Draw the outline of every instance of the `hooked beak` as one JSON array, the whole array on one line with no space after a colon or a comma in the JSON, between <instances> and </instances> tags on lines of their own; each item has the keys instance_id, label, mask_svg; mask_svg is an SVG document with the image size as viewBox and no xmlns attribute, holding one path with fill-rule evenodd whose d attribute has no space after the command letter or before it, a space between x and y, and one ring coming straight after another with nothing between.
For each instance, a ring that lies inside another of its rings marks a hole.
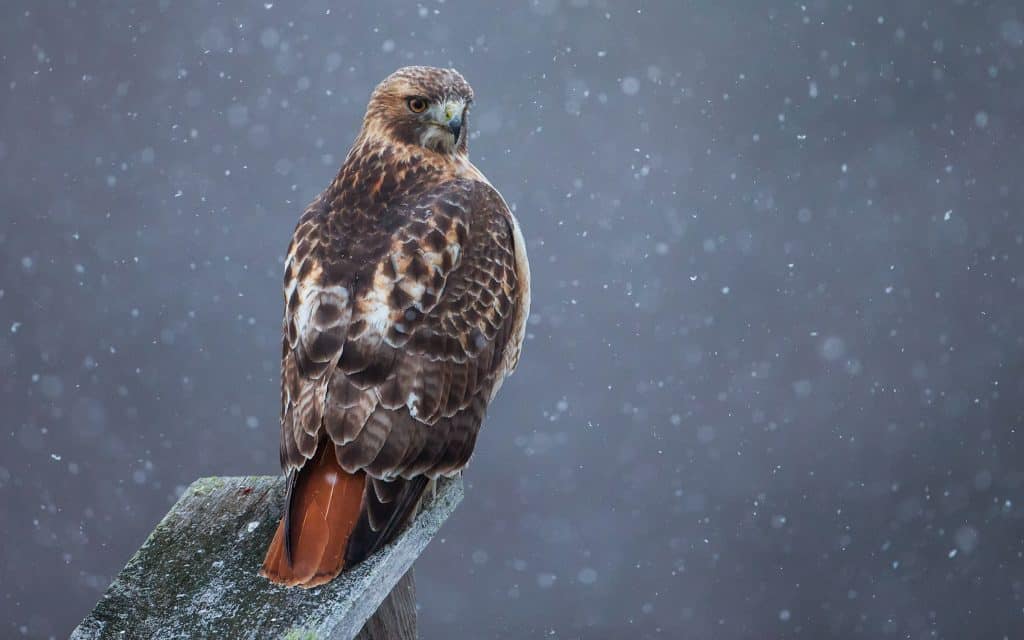
<instances>
[{"instance_id":1,"label":"hooked beak","mask_svg":"<svg viewBox=\"0 0 1024 640\"><path fill-rule=\"evenodd\" d=\"M461 113L454 116L448 121L447 126L449 130L453 135L456 142L459 142L462 125L462 118Z\"/></svg>"},{"instance_id":2,"label":"hooked beak","mask_svg":"<svg viewBox=\"0 0 1024 640\"><path fill-rule=\"evenodd\" d=\"M451 119L448 123L448 129L453 135L456 142L459 141L462 124L462 119L460 114Z\"/></svg>"},{"instance_id":3,"label":"hooked beak","mask_svg":"<svg viewBox=\"0 0 1024 640\"><path fill-rule=\"evenodd\" d=\"M459 142L463 121L462 117L464 105L457 103L447 103L444 108L444 125L452 134L456 143Z\"/></svg>"}]
</instances>

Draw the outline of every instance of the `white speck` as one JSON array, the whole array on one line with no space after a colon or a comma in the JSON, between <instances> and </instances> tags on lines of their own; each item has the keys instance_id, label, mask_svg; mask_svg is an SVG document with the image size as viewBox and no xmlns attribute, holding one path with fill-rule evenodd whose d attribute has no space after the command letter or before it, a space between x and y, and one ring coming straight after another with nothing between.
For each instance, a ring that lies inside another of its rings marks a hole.
<instances>
[{"instance_id":1,"label":"white speck","mask_svg":"<svg viewBox=\"0 0 1024 640\"><path fill-rule=\"evenodd\" d=\"M212 562L212 567L216 569L220 569L223 568L224 564L224 560L217 560Z\"/></svg>"},{"instance_id":2,"label":"white speck","mask_svg":"<svg viewBox=\"0 0 1024 640\"><path fill-rule=\"evenodd\" d=\"M833 361L842 357L845 353L845 343L841 338L834 336L830 336L825 339L821 346L821 354L826 360Z\"/></svg>"},{"instance_id":3,"label":"white speck","mask_svg":"<svg viewBox=\"0 0 1024 640\"><path fill-rule=\"evenodd\" d=\"M474 564L479 565L483 565L487 563L489 559L489 556L486 551L478 549L473 552L471 557Z\"/></svg>"},{"instance_id":4,"label":"white speck","mask_svg":"<svg viewBox=\"0 0 1024 640\"><path fill-rule=\"evenodd\" d=\"M59 455L55 453L51 453L50 456L52 460L57 461L61 461L62 457Z\"/></svg>"},{"instance_id":5,"label":"white speck","mask_svg":"<svg viewBox=\"0 0 1024 640\"><path fill-rule=\"evenodd\" d=\"M958 552L958 549L954 548L948 552L947 557L951 559L955 558Z\"/></svg>"},{"instance_id":6,"label":"white speck","mask_svg":"<svg viewBox=\"0 0 1024 640\"><path fill-rule=\"evenodd\" d=\"M819 92L818 91L818 87L815 81L811 81L809 84L808 93L809 97L813 99L818 97Z\"/></svg>"},{"instance_id":7,"label":"white speck","mask_svg":"<svg viewBox=\"0 0 1024 640\"><path fill-rule=\"evenodd\" d=\"M259 527L259 521L252 521L248 523L246 528L249 533L253 532L255 529Z\"/></svg>"},{"instance_id":8,"label":"white speck","mask_svg":"<svg viewBox=\"0 0 1024 640\"><path fill-rule=\"evenodd\" d=\"M943 220L945 221L949 221L953 212L952 210L947 210L944 215Z\"/></svg>"},{"instance_id":9,"label":"white speck","mask_svg":"<svg viewBox=\"0 0 1024 640\"><path fill-rule=\"evenodd\" d=\"M812 384L810 380L802 379L793 383L794 394L798 397L807 397L811 395L812 389Z\"/></svg>"},{"instance_id":10,"label":"white speck","mask_svg":"<svg viewBox=\"0 0 1024 640\"><path fill-rule=\"evenodd\" d=\"M369 297L369 301L372 305L369 312L364 316L369 326L381 334L385 333L390 324L390 307L388 301L382 300L382 296L374 290Z\"/></svg>"},{"instance_id":11,"label":"white speck","mask_svg":"<svg viewBox=\"0 0 1024 640\"><path fill-rule=\"evenodd\" d=\"M639 92L639 83L638 79L632 76L626 76L621 80L620 86L623 93L630 96L635 95Z\"/></svg>"},{"instance_id":12,"label":"white speck","mask_svg":"<svg viewBox=\"0 0 1024 640\"><path fill-rule=\"evenodd\" d=\"M724 295L728 295L730 292L730 287L726 286L725 286L721 288L721 293Z\"/></svg>"},{"instance_id":13,"label":"white speck","mask_svg":"<svg viewBox=\"0 0 1024 640\"><path fill-rule=\"evenodd\" d=\"M16 322L13 322L10 328L10 332L13 334L17 332L20 327L22 323L20 322L14 321Z\"/></svg>"}]
</instances>

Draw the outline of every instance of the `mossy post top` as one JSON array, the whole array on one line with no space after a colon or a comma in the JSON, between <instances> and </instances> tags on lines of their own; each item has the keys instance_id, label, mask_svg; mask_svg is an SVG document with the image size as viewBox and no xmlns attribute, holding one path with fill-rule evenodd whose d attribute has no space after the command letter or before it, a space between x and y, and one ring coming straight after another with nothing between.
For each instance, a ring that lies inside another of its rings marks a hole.
<instances>
[{"instance_id":1,"label":"mossy post top","mask_svg":"<svg viewBox=\"0 0 1024 640\"><path fill-rule=\"evenodd\" d=\"M72 640L103 638L176 638L225 637L251 639L282 638L354 639L464 497L461 478L439 480L436 494L425 499L423 508L408 529L391 544L354 569L322 587L307 590L281 588L256 575L262 556L279 518L284 488L283 478L266 476L202 478L193 482L119 574L89 616L71 633Z\"/></svg>"}]
</instances>

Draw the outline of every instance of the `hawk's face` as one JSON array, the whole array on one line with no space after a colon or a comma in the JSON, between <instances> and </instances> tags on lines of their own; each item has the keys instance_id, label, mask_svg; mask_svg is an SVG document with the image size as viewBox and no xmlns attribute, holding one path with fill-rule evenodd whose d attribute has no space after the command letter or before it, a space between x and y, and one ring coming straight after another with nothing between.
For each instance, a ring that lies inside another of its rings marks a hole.
<instances>
[{"instance_id":1,"label":"hawk's face","mask_svg":"<svg viewBox=\"0 0 1024 640\"><path fill-rule=\"evenodd\" d=\"M437 153L448 155L466 152L467 124L468 111L473 99L473 90L456 70L427 67L405 67L392 74L375 89L368 106L364 124L364 133L382 136L391 141L420 146Z\"/></svg>"}]
</instances>

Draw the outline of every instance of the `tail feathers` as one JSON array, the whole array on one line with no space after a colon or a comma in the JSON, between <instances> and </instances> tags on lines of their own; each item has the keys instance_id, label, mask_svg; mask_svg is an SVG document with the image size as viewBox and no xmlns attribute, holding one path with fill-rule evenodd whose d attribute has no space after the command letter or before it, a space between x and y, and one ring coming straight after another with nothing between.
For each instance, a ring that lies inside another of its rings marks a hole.
<instances>
[{"instance_id":1,"label":"tail feathers","mask_svg":"<svg viewBox=\"0 0 1024 640\"><path fill-rule=\"evenodd\" d=\"M347 474L337 462L333 446L322 446L314 457L291 479L286 505L286 512L268 549L260 574L274 582L289 586L313 587L328 582L340 573L345 565L345 552L350 537L360 518L362 498L367 485L365 473Z\"/></svg>"},{"instance_id":2,"label":"tail feathers","mask_svg":"<svg viewBox=\"0 0 1024 640\"><path fill-rule=\"evenodd\" d=\"M393 540L404 528L415 514L428 483L427 476L418 476L409 480L399 478L389 481L369 478L364 491L364 507L348 541L345 557L345 566L350 567L356 565Z\"/></svg>"},{"instance_id":3,"label":"tail feathers","mask_svg":"<svg viewBox=\"0 0 1024 640\"><path fill-rule=\"evenodd\" d=\"M328 582L344 570L361 562L395 538L414 515L429 482L426 476L388 481L368 477L362 470L353 475L345 472L337 462L334 448L328 439L320 448L312 459L289 479L285 512L268 549L260 574L278 584L311 588Z\"/></svg>"}]
</instances>

